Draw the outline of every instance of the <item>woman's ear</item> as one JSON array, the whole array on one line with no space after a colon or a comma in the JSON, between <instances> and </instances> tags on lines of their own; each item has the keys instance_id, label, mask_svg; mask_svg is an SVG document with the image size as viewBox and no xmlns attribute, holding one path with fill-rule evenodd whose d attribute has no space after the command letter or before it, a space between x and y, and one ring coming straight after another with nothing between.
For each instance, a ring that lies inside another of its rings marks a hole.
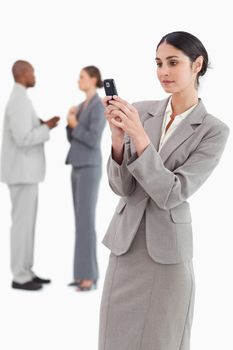
<instances>
[{"instance_id":1,"label":"woman's ear","mask_svg":"<svg viewBox=\"0 0 233 350\"><path fill-rule=\"evenodd\" d=\"M91 77L91 81L92 80L94 86L97 86L97 78L95 77Z\"/></svg>"},{"instance_id":2,"label":"woman's ear","mask_svg":"<svg viewBox=\"0 0 233 350\"><path fill-rule=\"evenodd\" d=\"M194 62L193 63L193 72L197 74L201 71L204 59L203 56L198 56Z\"/></svg>"}]
</instances>

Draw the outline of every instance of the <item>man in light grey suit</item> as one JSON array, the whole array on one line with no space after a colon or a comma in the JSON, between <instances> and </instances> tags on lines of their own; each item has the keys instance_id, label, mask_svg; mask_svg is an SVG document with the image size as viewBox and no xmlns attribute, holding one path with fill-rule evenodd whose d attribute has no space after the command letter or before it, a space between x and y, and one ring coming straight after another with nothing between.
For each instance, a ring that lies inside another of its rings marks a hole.
<instances>
[{"instance_id":1,"label":"man in light grey suit","mask_svg":"<svg viewBox=\"0 0 233 350\"><path fill-rule=\"evenodd\" d=\"M14 87L6 107L3 134L1 165L1 181L7 184L9 189L12 205L11 249L11 267L13 275L12 287L16 289L33 290L37 290L41 289L43 284L51 281L37 277L32 270L33 263L34 237L37 210L38 192L38 183L44 180L45 172L45 165L44 144L49 138L50 129L53 129L57 124L60 118L54 117L46 122L39 119L27 94L27 89L35 86L35 79L34 70L31 64L25 61L17 61L13 66L12 71L15 83Z\"/></svg>"}]
</instances>

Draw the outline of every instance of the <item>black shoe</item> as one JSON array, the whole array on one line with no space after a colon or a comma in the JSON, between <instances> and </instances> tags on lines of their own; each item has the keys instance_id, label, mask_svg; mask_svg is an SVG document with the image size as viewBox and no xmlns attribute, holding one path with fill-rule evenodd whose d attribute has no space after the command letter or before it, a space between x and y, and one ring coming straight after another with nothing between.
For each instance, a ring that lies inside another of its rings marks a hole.
<instances>
[{"instance_id":1,"label":"black shoe","mask_svg":"<svg viewBox=\"0 0 233 350\"><path fill-rule=\"evenodd\" d=\"M73 287L79 287L79 283L81 282L78 281L74 281L70 283L69 282L68 286Z\"/></svg>"},{"instance_id":2,"label":"black shoe","mask_svg":"<svg viewBox=\"0 0 233 350\"><path fill-rule=\"evenodd\" d=\"M24 283L18 283L14 281L12 283L12 288L15 289L25 290L32 291L36 291L41 289L42 287L42 285L38 283L37 283L32 280L33 281L31 281Z\"/></svg>"},{"instance_id":3,"label":"black shoe","mask_svg":"<svg viewBox=\"0 0 233 350\"><path fill-rule=\"evenodd\" d=\"M40 284L47 284L51 283L51 280L49 279L44 279L40 278L37 276L36 275L33 279L33 282Z\"/></svg>"}]
</instances>

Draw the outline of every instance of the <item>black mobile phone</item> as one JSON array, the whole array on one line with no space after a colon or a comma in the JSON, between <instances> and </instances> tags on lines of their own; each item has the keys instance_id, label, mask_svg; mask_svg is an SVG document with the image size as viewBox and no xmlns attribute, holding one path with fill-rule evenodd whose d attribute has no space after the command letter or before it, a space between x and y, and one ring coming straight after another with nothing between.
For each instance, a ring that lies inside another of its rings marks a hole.
<instances>
[{"instance_id":1,"label":"black mobile phone","mask_svg":"<svg viewBox=\"0 0 233 350\"><path fill-rule=\"evenodd\" d=\"M114 79L105 79L104 82L104 87L106 95L107 96L109 96L118 95L115 82Z\"/></svg>"}]
</instances>

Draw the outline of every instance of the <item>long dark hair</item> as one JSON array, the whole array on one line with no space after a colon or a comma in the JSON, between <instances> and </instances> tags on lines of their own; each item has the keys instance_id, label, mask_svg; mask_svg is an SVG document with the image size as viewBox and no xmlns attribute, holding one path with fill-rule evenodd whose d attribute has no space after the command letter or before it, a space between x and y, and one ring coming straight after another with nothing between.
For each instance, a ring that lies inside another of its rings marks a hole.
<instances>
[{"instance_id":1,"label":"long dark hair","mask_svg":"<svg viewBox=\"0 0 233 350\"><path fill-rule=\"evenodd\" d=\"M101 73L99 69L95 66L92 65L88 66L87 66L82 69L84 70L88 73L90 77L95 77L97 81L96 82L96 87L98 88L102 88L103 86L103 82L101 77Z\"/></svg>"},{"instance_id":2,"label":"long dark hair","mask_svg":"<svg viewBox=\"0 0 233 350\"><path fill-rule=\"evenodd\" d=\"M191 62L193 62L198 58L196 57L202 56L203 58L203 63L202 68L198 74L197 73L197 78L196 82L198 87L199 85L199 78L205 74L210 65L209 61L209 57L207 52L204 46L200 40L198 38L191 34L187 32L181 31L177 31L166 34L165 37L164 35L158 44L156 50L157 50L160 45L165 42L171 45L180 50L186 55L189 57Z\"/></svg>"}]
</instances>

